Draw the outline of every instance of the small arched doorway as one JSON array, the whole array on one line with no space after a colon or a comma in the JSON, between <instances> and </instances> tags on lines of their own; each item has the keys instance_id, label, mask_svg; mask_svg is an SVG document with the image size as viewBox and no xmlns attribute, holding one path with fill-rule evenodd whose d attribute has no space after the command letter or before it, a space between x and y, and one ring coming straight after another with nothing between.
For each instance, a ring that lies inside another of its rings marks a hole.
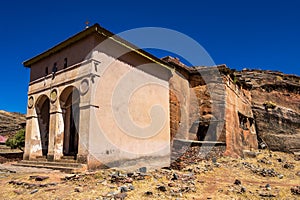
<instances>
[{"instance_id":1,"label":"small arched doorway","mask_svg":"<svg viewBox=\"0 0 300 200\"><path fill-rule=\"evenodd\" d=\"M65 88L60 97L60 101L63 114L64 126L64 132L63 151L63 155L66 156L74 156L75 160L78 152L78 142L79 138L78 134L79 114L79 100L80 98L78 90L75 87L71 86L66 88Z\"/></svg>"},{"instance_id":2,"label":"small arched doorway","mask_svg":"<svg viewBox=\"0 0 300 200\"><path fill-rule=\"evenodd\" d=\"M48 152L49 134L49 122L50 116L49 112L50 106L50 102L49 98L45 95L41 95L37 100L36 106L36 110L38 119L38 124L39 128L40 138L42 150L42 156L47 156Z\"/></svg>"}]
</instances>

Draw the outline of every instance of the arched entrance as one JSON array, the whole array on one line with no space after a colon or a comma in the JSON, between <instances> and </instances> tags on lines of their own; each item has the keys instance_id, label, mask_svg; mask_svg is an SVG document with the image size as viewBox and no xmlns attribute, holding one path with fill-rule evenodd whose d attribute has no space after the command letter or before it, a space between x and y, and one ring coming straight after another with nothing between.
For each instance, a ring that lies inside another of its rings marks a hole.
<instances>
[{"instance_id":1,"label":"arched entrance","mask_svg":"<svg viewBox=\"0 0 300 200\"><path fill-rule=\"evenodd\" d=\"M50 103L49 98L45 95L43 95L39 97L36 104L36 110L38 118L38 123L40 135L41 144L42 150L42 154L43 156L47 156L48 152L49 134L49 123L50 113L49 115Z\"/></svg>"},{"instance_id":2,"label":"arched entrance","mask_svg":"<svg viewBox=\"0 0 300 200\"><path fill-rule=\"evenodd\" d=\"M72 86L65 88L60 97L60 101L63 114L64 126L64 133L63 152L64 156L74 156L75 160L78 152L78 141L79 139L78 134L79 112L79 100L80 98L78 90L75 87Z\"/></svg>"}]
</instances>

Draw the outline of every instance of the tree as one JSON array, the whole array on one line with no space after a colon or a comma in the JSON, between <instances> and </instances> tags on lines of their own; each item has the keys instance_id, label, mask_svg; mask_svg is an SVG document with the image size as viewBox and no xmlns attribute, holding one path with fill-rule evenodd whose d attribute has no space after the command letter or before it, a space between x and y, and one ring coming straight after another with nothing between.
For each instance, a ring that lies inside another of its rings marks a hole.
<instances>
[{"instance_id":1,"label":"tree","mask_svg":"<svg viewBox=\"0 0 300 200\"><path fill-rule=\"evenodd\" d=\"M23 147L25 146L25 131L26 130L22 129L20 130L11 138L10 138L6 141L6 145L12 148L13 149L19 148L19 149L23 151Z\"/></svg>"}]
</instances>

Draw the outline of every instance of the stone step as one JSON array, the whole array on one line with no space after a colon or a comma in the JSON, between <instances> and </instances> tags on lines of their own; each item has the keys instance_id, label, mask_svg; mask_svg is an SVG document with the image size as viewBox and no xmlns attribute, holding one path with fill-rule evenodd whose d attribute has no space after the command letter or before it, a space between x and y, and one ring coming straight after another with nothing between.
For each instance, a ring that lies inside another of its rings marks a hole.
<instances>
[{"instance_id":1,"label":"stone step","mask_svg":"<svg viewBox=\"0 0 300 200\"><path fill-rule=\"evenodd\" d=\"M62 155L62 158L67 159L75 159L75 156L68 156L64 155L63 157Z\"/></svg>"},{"instance_id":2,"label":"stone step","mask_svg":"<svg viewBox=\"0 0 300 200\"><path fill-rule=\"evenodd\" d=\"M80 172L86 170L86 165L78 163L73 163L59 162L41 161L25 160L23 160L19 162L12 165L19 166L27 167L44 168L56 170L59 170L63 172L70 173L75 173Z\"/></svg>"},{"instance_id":3,"label":"stone step","mask_svg":"<svg viewBox=\"0 0 300 200\"><path fill-rule=\"evenodd\" d=\"M81 163L73 163L63 162L49 161L45 161L29 160L23 160L19 162L22 162L20 163L33 164L43 165L58 166L73 167L77 168L75 167L79 168L83 166L82 165Z\"/></svg>"},{"instance_id":4,"label":"stone step","mask_svg":"<svg viewBox=\"0 0 300 200\"><path fill-rule=\"evenodd\" d=\"M180 145L197 146L226 146L226 143L225 142L215 141L197 141L193 140L179 139L175 138L173 141L173 146L179 145L180 147Z\"/></svg>"},{"instance_id":5,"label":"stone step","mask_svg":"<svg viewBox=\"0 0 300 200\"><path fill-rule=\"evenodd\" d=\"M78 162L74 159L68 159L62 158L59 160L54 161L56 162L69 163L74 163Z\"/></svg>"},{"instance_id":6,"label":"stone step","mask_svg":"<svg viewBox=\"0 0 300 200\"><path fill-rule=\"evenodd\" d=\"M41 161L47 161L47 157L45 156L38 156L37 155L36 160Z\"/></svg>"}]
</instances>

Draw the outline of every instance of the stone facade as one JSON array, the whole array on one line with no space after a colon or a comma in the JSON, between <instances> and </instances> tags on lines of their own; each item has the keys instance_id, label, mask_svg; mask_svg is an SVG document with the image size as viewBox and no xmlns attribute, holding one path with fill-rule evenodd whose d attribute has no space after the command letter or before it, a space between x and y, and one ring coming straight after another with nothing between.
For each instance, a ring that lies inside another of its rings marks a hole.
<instances>
[{"instance_id":1,"label":"stone facade","mask_svg":"<svg viewBox=\"0 0 300 200\"><path fill-rule=\"evenodd\" d=\"M244 89L241 84L234 79L234 72L224 65L213 67L196 67L190 68L186 66L177 59L170 57L166 57L162 59L177 68L176 69L181 75L182 79L174 85L174 75L170 80L170 90L173 91L170 99L171 131L172 138L192 141L202 141L202 144L211 143L219 144L222 143L227 146L224 155L235 156L242 156L244 150L253 150L258 148L255 122L252 110L251 94L246 86ZM176 96L177 90L182 92Z\"/></svg>"},{"instance_id":2,"label":"stone facade","mask_svg":"<svg viewBox=\"0 0 300 200\"><path fill-rule=\"evenodd\" d=\"M109 39L109 32L98 25L94 25L47 51L25 62L25 66L31 69L28 97L26 136L24 160L46 159L52 161L71 159L87 164L89 169L104 166L118 166L127 165L128 160L135 160L149 158L163 161L150 163L149 165L155 165L164 166L169 164L170 143L169 100L169 80L172 75L172 68L164 65L161 61L150 58L143 51L136 52L124 44L122 40L117 38Z\"/></svg>"},{"instance_id":3,"label":"stone facade","mask_svg":"<svg viewBox=\"0 0 300 200\"><path fill-rule=\"evenodd\" d=\"M187 67L177 59L170 57L159 59L142 50L136 50L134 46L118 37L110 38L114 35L96 24L41 54L25 62L25 66L31 69L28 98L26 137L24 160L32 160L43 158L52 161L68 159L73 159L80 163L85 163L91 169L103 166L127 166L132 160L136 160L135 165L144 164L148 160L147 165L167 166L170 161L170 153L172 141L178 139L226 146L224 155L241 156L244 150L257 149L256 133L251 106L251 96L248 91L235 82L232 71L224 65L212 67Z\"/></svg>"}]
</instances>

